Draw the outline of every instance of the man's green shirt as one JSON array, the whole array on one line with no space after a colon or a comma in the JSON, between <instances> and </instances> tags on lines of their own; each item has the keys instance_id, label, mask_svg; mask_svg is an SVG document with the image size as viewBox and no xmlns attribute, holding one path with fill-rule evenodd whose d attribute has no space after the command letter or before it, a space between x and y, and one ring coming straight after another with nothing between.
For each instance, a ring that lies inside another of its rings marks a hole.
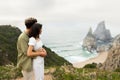
<instances>
[{"instance_id":1,"label":"man's green shirt","mask_svg":"<svg viewBox=\"0 0 120 80\"><path fill-rule=\"evenodd\" d=\"M27 56L27 52L29 39L28 35L24 32L22 33L21 34L18 39L17 46L18 54L18 58L17 67L20 68L25 71L31 71L32 69L32 58Z\"/></svg>"}]
</instances>

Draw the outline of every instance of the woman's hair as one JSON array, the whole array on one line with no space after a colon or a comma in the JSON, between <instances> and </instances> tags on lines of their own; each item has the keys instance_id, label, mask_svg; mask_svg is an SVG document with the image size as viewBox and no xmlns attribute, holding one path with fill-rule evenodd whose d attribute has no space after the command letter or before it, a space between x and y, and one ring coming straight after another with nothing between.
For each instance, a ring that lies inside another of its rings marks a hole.
<instances>
[{"instance_id":1,"label":"woman's hair","mask_svg":"<svg viewBox=\"0 0 120 80\"><path fill-rule=\"evenodd\" d=\"M39 35L42 28L42 24L36 23L32 25L29 35L29 37L32 37L37 38L38 37L39 39Z\"/></svg>"},{"instance_id":2,"label":"woman's hair","mask_svg":"<svg viewBox=\"0 0 120 80\"><path fill-rule=\"evenodd\" d=\"M30 29L33 24L37 22L37 19L30 17L31 18L27 18L25 21L25 24L26 28Z\"/></svg>"}]
</instances>

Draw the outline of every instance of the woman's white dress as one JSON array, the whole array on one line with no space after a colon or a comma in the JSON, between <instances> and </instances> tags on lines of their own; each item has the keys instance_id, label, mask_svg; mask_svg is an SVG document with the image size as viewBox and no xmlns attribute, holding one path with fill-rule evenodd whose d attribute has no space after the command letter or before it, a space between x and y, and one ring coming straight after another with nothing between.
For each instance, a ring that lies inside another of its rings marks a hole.
<instances>
[{"instance_id":1,"label":"woman's white dress","mask_svg":"<svg viewBox=\"0 0 120 80\"><path fill-rule=\"evenodd\" d=\"M34 58L33 61L33 71L35 76L35 80L44 80L44 57L38 56ZM34 39L36 38L32 37L29 39L29 41L28 45L30 45L34 46L34 50L38 50L38 49L42 48L43 44L41 40L38 40L38 41Z\"/></svg>"}]
</instances>

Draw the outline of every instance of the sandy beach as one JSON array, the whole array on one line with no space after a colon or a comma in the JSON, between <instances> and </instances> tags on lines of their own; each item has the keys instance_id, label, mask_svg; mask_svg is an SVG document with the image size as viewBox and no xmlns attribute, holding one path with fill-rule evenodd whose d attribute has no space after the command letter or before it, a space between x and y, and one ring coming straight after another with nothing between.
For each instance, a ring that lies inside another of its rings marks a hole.
<instances>
[{"instance_id":1,"label":"sandy beach","mask_svg":"<svg viewBox=\"0 0 120 80\"><path fill-rule=\"evenodd\" d=\"M92 62L98 63L102 63L106 60L108 53L106 52L101 52L103 53L99 53L99 55L97 57L93 58L90 59L82 62L73 63L73 66L77 68L81 68L85 66L87 64L94 63Z\"/></svg>"}]
</instances>

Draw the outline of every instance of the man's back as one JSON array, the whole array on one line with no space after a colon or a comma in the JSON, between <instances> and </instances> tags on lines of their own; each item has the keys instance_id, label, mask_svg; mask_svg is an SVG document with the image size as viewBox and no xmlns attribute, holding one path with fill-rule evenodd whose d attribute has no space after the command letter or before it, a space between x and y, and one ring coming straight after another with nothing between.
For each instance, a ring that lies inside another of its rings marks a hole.
<instances>
[{"instance_id":1,"label":"man's back","mask_svg":"<svg viewBox=\"0 0 120 80\"><path fill-rule=\"evenodd\" d=\"M28 57L27 54L28 45L29 39L28 35L24 32L22 33L21 34L18 39L17 46L18 54L18 58L17 67L19 67L23 70L27 71L31 71L32 69L32 61L31 57Z\"/></svg>"}]
</instances>

